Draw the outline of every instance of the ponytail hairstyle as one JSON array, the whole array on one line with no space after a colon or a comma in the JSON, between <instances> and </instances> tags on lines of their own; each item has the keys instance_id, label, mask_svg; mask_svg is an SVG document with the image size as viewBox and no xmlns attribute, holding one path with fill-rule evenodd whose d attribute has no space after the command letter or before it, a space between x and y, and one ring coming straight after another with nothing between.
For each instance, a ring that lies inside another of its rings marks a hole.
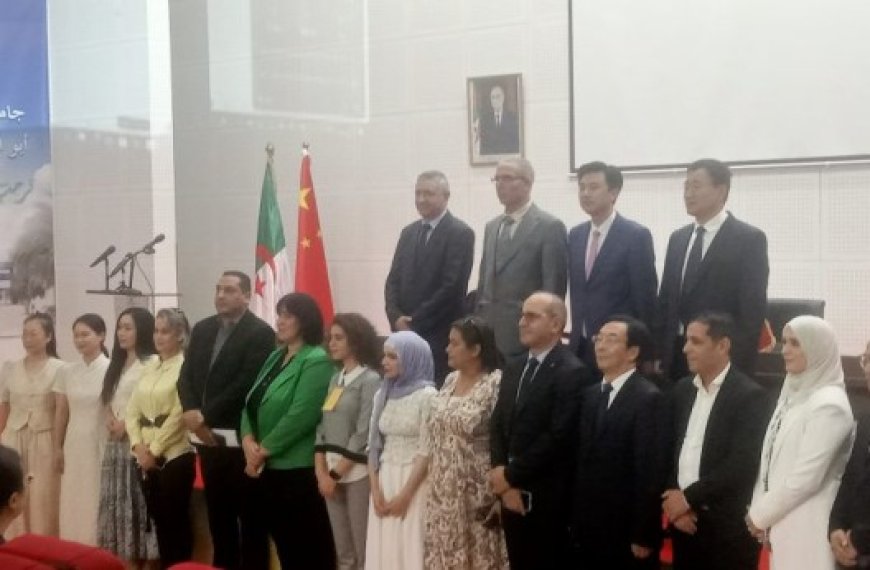
<instances>
[{"instance_id":1,"label":"ponytail hairstyle","mask_svg":"<svg viewBox=\"0 0 870 570\"><path fill-rule=\"evenodd\" d=\"M103 340L100 347L103 355L110 356L105 345L105 338L107 330L104 319L100 315L93 313L87 313L78 317L74 322L72 328L74 329L76 325L81 324L86 326L98 335L103 335Z\"/></svg>"},{"instance_id":2,"label":"ponytail hairstyle","mask_svg":"<svg viewBox=\"0 0 870 570\"><path fill-rule=\"evenodd\" d=\"M36 312L25 318L24 323L25 324L32 321L38 321L44 332L50 339L46 346L46 352L50 357L59 358L57 350L57 346L54 322L52 318L48 313Z\"/></svg>"}]
</instances>

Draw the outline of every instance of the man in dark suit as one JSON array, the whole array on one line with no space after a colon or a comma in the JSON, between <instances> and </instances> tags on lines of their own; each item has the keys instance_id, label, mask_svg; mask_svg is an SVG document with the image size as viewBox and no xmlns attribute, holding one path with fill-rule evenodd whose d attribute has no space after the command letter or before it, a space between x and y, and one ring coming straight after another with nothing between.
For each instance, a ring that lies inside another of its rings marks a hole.
<instances>
[{"instance_id":1,"label":"man in dark suit","mask_svg":"<svg viewBox=\"0 0 870 570\"><path fill-rule=\"evenodd\" d=\"M591 568L646 569L659 568L658 552L661 540L660 495L664 487L663 468L661 394L655 386L636 371L637 364L645 359L651 343L650 332L642 322L630 316L614 316L605 323L594 338L595 355L604 379L585 390L580 415L579 447L573 482L573 505L572 528L578 566Z\"/></svg>"},{"instance_id":2,"label":"man in dark suit","mask_svg":"<svg viewBox=\"0 0 870 570\"><path fill-rule=\"evenodd\" d=\"M737 219L724 209L730 188L731 172L725 164L713 159L702 159L689 166L684 191L686 211L695 218L695 222L676 231L670 237L666 255L659 298L656 337L660 343L659 350L662 368L674 381L687 374L686 363L682 353L686 327L693 317L704 311L726 312L733 318L736 326L731 354L735 366L748 375L753 374L760 334L766 311L769 268L766 236L762 231Z\"/></svg>"},{"instance_id":3,"label":"man in dark suit","mask_svg":"<svg viewBox=\"0 0 870 570\"><path fill-rule=\"evenodd\" d=\"M519 123L517 114L505 108L505 92L502 86L496 85L491 88L490 95L490 108L481 112L479 125L480 131L480 155L519 154Z\"/></svg>"},{"instance_id":4,"label":"man in dark suit","mask_svg":"<svg viewBox=\"0 0 870 570\"><path fill-rule=\"evenodd\" d=\"M694 374L679 381L671 392L670 413L671 427L669 440L671 449L669 487L663 495L663 508L671 523L674 554L674 570L757 570L760 545L748 532L744 519L758 472L762 442L771 411L770 400L761 387L730 363L734 323L727 314L705 313L694 318L687 327L685 350L690 370Z\"/></svg>"},{"instance_id":5,"label":"man in dark suit","mask_svg":"<svg viewBox=\"0 0 870 570\"><path fill-rule=\"evenodd\" d=\"M506 366L491 422L491 456L493 468L489 477L492 488L502 501L502 520L511 568L515 570L545 570L565 568L570 559L570 541L568 527L570 504L567 500L572 460L572 436L575 430L582 389L593 382L587 369L561 342L561 334L567 321L567 310L561 298L549 292L536 292L523 302L519 331L521 341L529 352Z\"/></svg>"},{"instance_id":6,"label":"man in dark suit","mask_svg":"<svg viewBox=\"0 0 870 570\"><path fill-rule=\"evenodd\" d=\"M196 446L200 457L211 534L214 547L214 565L221 568L255 570L268 567L268 548L267 537L259 522L247 517L242 503L245 461L242 449L237 445L227 445L228 441L237 440L242 408L247 394L266 358L275 347L275 335L270 326L247 310L251 294L251 281L247 275L238 271L225 271L220 278L215 289L216 315L199 321L193 329L178 383L178 389L187 429L199 439Z\"/></svg>"},{"instance_id":7,"label":"man in dark suit","mask_svg":"<svg viewBox=\"0 0 870 570\"><path fill-rule=\"evenodd\" d=\"M856 436L849 461L829 517L829 541L836 560L843 567L870 568L870 414L864 413L858 419ZM870 389L870 343L868 343L863 354L859 358L865 377L867 388Z\"/></svg>"},{"instance_id":8,"label":"man in dark suit","mask_svg":"<svg viewBox=\"0 0 870 570\"><path fill-rule=\"evenodd\" d=\"M385 286L386 313L393 331L413 330L430 344L434 361L436 383L440 386L448 371L446 353L450 324L464 314L463 305L473 261L474 245L474 233L469 226L451 214L447 209L450 192L447 178L442 172L425 171L418 176L415 188L415 203L421 218L405 227L401 232Z\"/></svg>"},{"instance_id":9,"label":"man in dark suit","mask_svg":"<svg viewBox=\"0 0 870 570\"><path fill-rule=\"evenodd\" d=\"M496 345L507 359L527 353L520 341L518 326L523 301L535 291L548 291L564 298L567 286L567 233L563 222L538 208L531 200L531 189L534 182L534 169L528 161L522 158L510 158L499 161L493 180L499 200L504 206L505 212L487 223L484 236L482 258L480 263L476 313L492 325L496 336Z\"/></svg>"},{"instance_id":10,"label":"man in dark suit","mask_svg":"<svg viewBox=\"0 0 870 570\"><path fill-rule=\"evenodd\" d=\"M581 166L578 171L579 200L582 208L591 220L578 225L570 231L568 239L568 254L571 300L571 348L590 367L595 367L595 354L590 339L602 326L610 316L618 314L632 316L652 327L657 289L657 279L652 235L647 228L618 214L613 208L623 186L623 178L619 169L601 162L591 162Z\"/></svg>"}]
</instances>

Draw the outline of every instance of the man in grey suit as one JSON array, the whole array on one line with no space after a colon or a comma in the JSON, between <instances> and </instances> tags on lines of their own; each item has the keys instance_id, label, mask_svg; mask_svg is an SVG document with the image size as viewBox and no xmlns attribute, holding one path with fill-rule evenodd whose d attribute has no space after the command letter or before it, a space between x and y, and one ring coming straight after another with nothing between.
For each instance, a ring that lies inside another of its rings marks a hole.
<instances>
[{"instance_id":1,"label":"man in grey suit","mask_svg":"<svg viewBox=\"0 0 870 570\"><path fill-rule=\"evenodd\" d=\"M518 326L523 301L535 291L547 291L564 298L567 286L567 231L563 222L538 208L531 200L531 189L534 182L534 170L530 162L522 158L508 158L499 162L493 179L499 200L504 206L505 212L488 222L485 229L482 259L480 263L476 313L488 321L494 328L497 346L506 358L524 354L526 350L519 341Z\"/></svg>"}]
</instances>

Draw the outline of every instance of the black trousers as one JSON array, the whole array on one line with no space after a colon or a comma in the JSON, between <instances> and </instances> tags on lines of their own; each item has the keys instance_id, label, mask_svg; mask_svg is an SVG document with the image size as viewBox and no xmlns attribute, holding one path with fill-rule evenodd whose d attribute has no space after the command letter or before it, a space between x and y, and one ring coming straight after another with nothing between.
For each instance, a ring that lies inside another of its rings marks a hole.
<instances>
[{"instance_id":1,"label":"black trousers","mask_svg":"<svg viewBox=\"0 0 870 570\"><path fill-rule=\"evenodd\" d=\"M213 545L213 566L228 570L250 570L269 569L268 537L262 525L254 518L246 499L249 494L245 490L250 481L244 474L245 461L242 448L198 446L207 505L209 526Z\"/></svg>"},{"instance_id":2,"label":"black trousers","mask_svg":"<svg viewBox=\"0 0 870 570\"><path fill-rule=\"evenodd\" d=\"M722 525L704 518L702 514L698 521L696 534L688 535L672 527L670 531L673 545L673 570L757 570L759 561L760 545L748 532L742 522L742 518L737 515L735 524Z\"/></svg>"},{"instance_id":3,"label":"black trousers","mask_svg":"<svg viewBox=\"0 0 870 570\"><path fill-rule=\"evenodd\" d=\"M149 514L154 523L162 568L167 568L173 564L191 560L193 544L193 536L190 515L190 500L194 477L194 463L195 457L193 453L186 453L165 463L162 468L150 471L142 478L142 485Z\"/></svg>"},{"instance_id":4,"label":"black trousers","mask_svg":"<svg viewBox=\"0 0 870 570\"><path fill-rule=\"evenodd\" d=\"M275 544L282 570L335 570L336 558L331 528L324 500L319 494L313 467L292 469L265 469L259 478L251 480L252 484L247 488L256 519L261 522Z\"/></svg>"},{"instance_id":5,"label":"black trousers","mask_svg":"<svg viewBox=\"0 0 870 570\"><path fill-rule=\"evenodd\" d=\"M557 505L550 505L539 499L537 504L533 502L532 510L524 516L502 508L502 520L511 570L563 570L571 567L572 552L567 522Z\"/></svg>"}]
</instances>

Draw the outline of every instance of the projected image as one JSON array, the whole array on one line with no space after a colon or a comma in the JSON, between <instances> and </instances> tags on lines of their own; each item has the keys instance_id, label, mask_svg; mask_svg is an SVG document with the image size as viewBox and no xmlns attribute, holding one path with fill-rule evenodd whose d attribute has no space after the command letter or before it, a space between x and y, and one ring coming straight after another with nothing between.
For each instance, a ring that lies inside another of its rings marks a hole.
<instances>
[{"instance_id":1,"label":"projected image","mask_svg":"<svg viewBox=\"0 0 870 570\"><path fill-rule=\"evenodd\" d=\"M470 161L472 165L491 164L503 158L513 156L523 156L522 74L468 78L469 134Z\"/></svg>"}]
</instances>

